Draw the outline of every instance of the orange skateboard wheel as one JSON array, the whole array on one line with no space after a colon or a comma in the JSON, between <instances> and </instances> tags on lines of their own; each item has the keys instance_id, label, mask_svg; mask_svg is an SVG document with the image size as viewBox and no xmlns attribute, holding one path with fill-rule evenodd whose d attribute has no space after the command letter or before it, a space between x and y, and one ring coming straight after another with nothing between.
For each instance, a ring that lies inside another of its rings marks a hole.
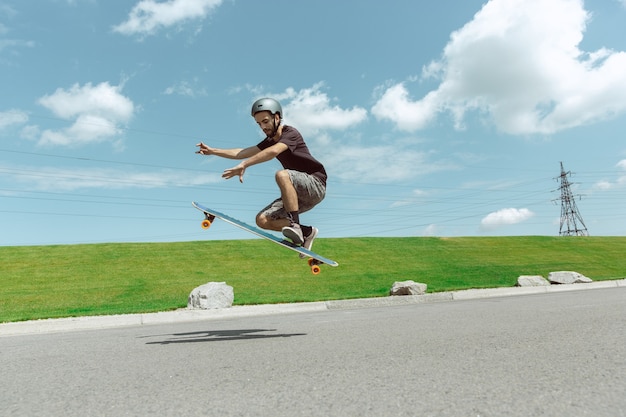
<instances>
[{"instance_id":1,"label":"orange skateboard wheel","mask_svg":"<svg viewBox=\"0 0 626 417\"><path fill-rule=\"evenodd\" d=\"M319 261L313 258L309 258L308 260L308 264L311 268L311 272L315 275L319 274L321 272L320 263Z\"/></svg>"},{"instance_id":2,"label":"orange skateboard wheel","mask_svg":"<svg viewBox=\"0 0 626 417\"><path fill-rule=\"evenodd\" d=\"M203 229L207 229L211 226L211 222L207 219L206 219L202 221L201 226Z\"/></svg>"}]
</instances>

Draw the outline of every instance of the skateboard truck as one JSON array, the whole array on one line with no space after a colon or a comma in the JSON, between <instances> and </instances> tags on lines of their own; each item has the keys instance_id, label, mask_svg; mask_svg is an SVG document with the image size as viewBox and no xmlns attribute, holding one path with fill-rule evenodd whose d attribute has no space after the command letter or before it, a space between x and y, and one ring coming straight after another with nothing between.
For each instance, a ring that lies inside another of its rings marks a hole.
<instances>
[{"instance_id":1,"label":"skateboard truck","mask_svg":"<svg viewBox=\"0 0 626 417\"><path fill-rule=\"evenodd\" d=\"M216 216L209 214L205 213L205 220L202 221L201 226L204 229L208 229L211 225L213 221L214 221Z\"/></svg>"}]
</instances>

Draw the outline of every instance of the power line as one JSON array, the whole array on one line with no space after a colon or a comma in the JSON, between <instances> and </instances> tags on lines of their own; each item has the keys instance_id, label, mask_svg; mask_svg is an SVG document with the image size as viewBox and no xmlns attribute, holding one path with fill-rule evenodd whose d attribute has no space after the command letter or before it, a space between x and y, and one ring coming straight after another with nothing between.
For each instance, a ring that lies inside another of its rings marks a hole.
<instances>
[{"instance_id":1,"label":"power line","mask_svg":"<svg viewBox=\"0 0 626 417\"><path fill-rule=\"evenodd\" d=\"M4 149L0 149L0 152L12 153L19 154L64 159L85 161L92 162L96 162L123 165L147 167L154 168L178 170L182 170L196 172L205 172L204 170L198 169L175 167L159 165L128 162L108 160L91 158L51 154L39 153L23 151L10 150Z\"/></svg>"},{"instance_id":2,"label":"power line","mask_svg":"<svg viewBox=\"0 0 626 417\"><path fill-rule=\"evenodd\" d=\"M343 229L350 235L361 235L364 229L376 235L426 226L430 224L452 224L464 220L481 218L491 210L490 206L505 204L537 205L550 200L547 183L551 177L526 178L522 181L509 182L500 186L490 186L483 183L470 186L430 186L422 184L384 184L350 181L351 189L335 193L330 189L328 201L333 203L319 207L314 213L338 230ZM45 192L20 187L19 182L13 181L14 187L0 188L0 200L44 200L99 205L118 205L128 208L125 214L100 216L98 212L93 212L88 217L119 218L127 219L146 218L142 216L133 217L132 207L177 208L176 203L181 203L180 208L187 207L187 199L183 203L169 195L164 199L145 199L134 193L128 196L80 194L70 191ZM252 195L275 194L273 184L262 186L228 187L224 189L210 185L196 185L178 180L163 183L144 178L127 175L113 178L104 176L96 171L91 173L64 171L59 172L27 170L16 167L2 167L0 172L27 177L47 177L50 183L61 180L90 180L123 186L146 186L150 188L157 186L173 189L214 190ZM8 150L0 149L0 151L49 158L58 158L105 163L217 174L217 171L166 166L90 158ZM252 217L258 209L257 205L248 206L233 202L229 203L232 209L243 210ZM343 221L348 216L366 216L372 223L356 224ZM45 212L49 215L76 217L75 213L68 212L65 207L59 205L55 213ZM164 214L156 219L178 221L182 219ZM4 206L5 213L17 214L26 212L18 209L9 210ZM253 175L260 177L271 176L264 171ZM586 174L611 173L615 171L599 171ZM378 192L378 188L385 189L385 194ZM418 189L424 194L412 193ZM493 184L499 181L491 181L487 184ZM542 195L548 195L544 201Z\"/></svg>"}]
</instances>

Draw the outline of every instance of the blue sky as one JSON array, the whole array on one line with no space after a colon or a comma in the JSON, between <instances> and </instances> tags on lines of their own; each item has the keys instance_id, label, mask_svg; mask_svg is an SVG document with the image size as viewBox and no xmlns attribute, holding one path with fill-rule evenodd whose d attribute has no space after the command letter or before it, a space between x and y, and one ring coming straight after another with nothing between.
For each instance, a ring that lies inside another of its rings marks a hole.
<instances>
[{"instance_id":1,"label":"blue sky","mask_svg":"<svg viewBox=\"0 0 626 417\"><path fill-rule=\"evenodd\" d=\"M198 141L217 147L246 147L258 143L262 134L248 113L253 100L272 95L283 103L286 122L300 130L315 156L326 165L329 176L327 197L317 208L301 217L302 223L318 226L321 237L559 235L559 185L560 161L570 175L578 209L591 236L626 235L626 1L611 0L520 0L360 1L133 0L0 0L0 246L150 241L176 241L251 238L228 224L215 224L208 232L200 229L201 214L189 205L195 200L252 224L256 212L278 196L273 174L280 166L275 160L247 170L244 183L219 178L222 171L235 165L232 161L194 154Z\"/></svg>"}]
</instances>

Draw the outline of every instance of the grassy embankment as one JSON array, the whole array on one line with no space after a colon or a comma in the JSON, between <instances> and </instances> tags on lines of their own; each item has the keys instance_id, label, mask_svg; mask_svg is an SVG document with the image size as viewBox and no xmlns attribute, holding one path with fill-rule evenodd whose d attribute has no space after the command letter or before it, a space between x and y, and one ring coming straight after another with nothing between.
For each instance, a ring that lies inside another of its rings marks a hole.
<instances>
[{"instance_id":1,"label":"grassy embankment","mask_svg":"<svg viewBox=\"0 0 626 417\"><path fill-rule=\"evenodd\" d=\"M322 266L322 274L313 276L307 265L294 253L262 240L184 242L180 243L140 243L15 247L0 247L0 322L58 317L162 311L186 307L187 297L193 288L210 281L224 281L235 288L235 305L311 301L386 296L394 281L412 280L428 284L428 292L478 288L514 286L518 275L547 275L552 271L567 270L579 272L595 280L619 279L626 276L626 237L469 237L465 238L380 238L318 239L314 250L341 263L337 268Z\"/></svg>"}]
</instances>

